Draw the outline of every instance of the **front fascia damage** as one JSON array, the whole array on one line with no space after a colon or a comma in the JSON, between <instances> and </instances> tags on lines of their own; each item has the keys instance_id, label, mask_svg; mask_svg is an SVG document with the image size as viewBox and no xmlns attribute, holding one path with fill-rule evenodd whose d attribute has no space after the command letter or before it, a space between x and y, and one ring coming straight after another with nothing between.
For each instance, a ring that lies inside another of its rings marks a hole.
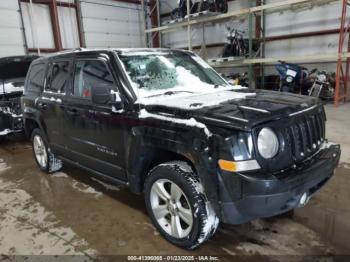
<instances>
[{"instance_id":1,"label":"front fascia damage","mask_svg":"<svg viewBox=\"0 0 350 262\"><path fill-rule=\"evenodd\" d=\"M10 134L13 133L21 132L23 128L22 117L22 113L21 113L19 101L0 101L0 136L5 136Z\"/></svg>"},{"instance_id":2,"label":"front fascia damage","mask_svg":"<svg viewBox=\"0 0 350 262\"><path fill-rule=\"evenodd\" d=\"M247 187L244 183L251 180L262 181L266 179L275 180L281 173L289 174L295 166L295 161L289 162L284 162L277 160L293 149L286 147L286 140L284 146L276 159L271 160L280 162L284 166L276 166L277 169L265 165L268 161L259 159L256 148L256 130L262 126L274 126L277 133L285 133L284 129L290 126L286 122L299 122L317 115L325 122L324 108L318 106L299 115L292 115L282 120L278 119L254 126L238 129L224 125L214 125L205 123L189 112L183 113L176 109L170 110L160 110L160 107L148 106L141 106L137 117L139 121L137 126L132 127L132 133L135 139L130 140L138 143L134 146L140 154L144 148L144 154L138 155L138 160L129 163L139 163L140 159L147 162L147 158L152 155L151 150L163 149L167 152L173 152L182 156L191 163L199 176L208 198L217 214L221 214L221 203L239 201L245 196ZM258 159L263 168L245 172L224 172L218 168L218 159L223 159L237 162ZM297 166L310 166L306 158ZM130 169L129 174L139 174ZM321 144L317 152L324 150ZM145 168L141 163L140 169ZM132 185L134 180L130 179Z\"/></svg>"}]
</instances>

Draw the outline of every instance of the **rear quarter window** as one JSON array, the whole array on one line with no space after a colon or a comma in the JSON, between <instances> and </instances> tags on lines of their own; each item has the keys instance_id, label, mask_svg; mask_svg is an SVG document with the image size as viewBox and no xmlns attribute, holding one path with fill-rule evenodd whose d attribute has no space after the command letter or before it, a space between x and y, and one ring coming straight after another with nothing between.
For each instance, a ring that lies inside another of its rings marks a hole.
<instances>
[{"instance_id":1,"label":"rear quarter window","mask_svg":"<svg viewBox=\"0 0 350 262\"><path fill-rule=\"evenodd\" d=\"M30 71L28 74L26 85L26 87L25 89L29 91L34 91L39 92L43 89L45 77L46 69L46 65L43 63L39 63L41 64L35 64L31 66Z\"/></svg>"}]
</instances>

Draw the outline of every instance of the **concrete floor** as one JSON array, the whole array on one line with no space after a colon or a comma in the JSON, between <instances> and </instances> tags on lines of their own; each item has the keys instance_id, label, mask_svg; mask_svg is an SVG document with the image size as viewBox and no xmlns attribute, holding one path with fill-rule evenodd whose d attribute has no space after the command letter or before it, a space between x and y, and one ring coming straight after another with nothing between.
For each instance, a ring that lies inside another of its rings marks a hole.
<instances>
[{"instance_id":1,"label":"concrete floor","mask_svg":"<svg viewBox=\"0 0 350 262\"><path fill-rule=\"evenodd\" d=\"M265 255L260 260L273 258L278 261L279 255L329 255L350 254L350 136L348 135L350 127L350 103L336 109L332 106L327 106L328 123L328 139L341 143L343 152L340 165L335 176L318 195L313 198L306 207L296 210L293 218L283 217L254 221L240 226L220 225L218 232L210 242L193 252L185 251L173 246L163 239L154 229L146 213L142 196L133 195L127 190L105 184L87 175L84 171L68 166L60 172L50 175L40 172L33 159L30 145L24 141L9 141L0 147L0 259L9 260L15 255L77 255L81 258L93 259L97 255L130 255L134 254L163 255L215 255L224 260L230 261L233 255Z\"/></svg>"}]
</instances>

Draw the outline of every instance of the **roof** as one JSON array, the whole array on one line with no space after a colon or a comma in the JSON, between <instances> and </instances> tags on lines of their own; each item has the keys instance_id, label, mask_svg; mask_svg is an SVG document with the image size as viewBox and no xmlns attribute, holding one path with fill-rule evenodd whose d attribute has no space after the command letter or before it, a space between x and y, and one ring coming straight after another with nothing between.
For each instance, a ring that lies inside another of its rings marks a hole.
<instances>
[{"instance_id":1,"label":"roof","mask_svg":"<svg viewBox=\"0 0 350 262\"><path fill-rule=\"evenodd\" d=\"M126 53L124 54L131 53L145 53L168 52L170 51L189 53L189 51L180 49L159 48L76 48L78 49L74 49L62 51L54 53L51 54L41 58L40 60L44 60L48 58L59 56L63 55L62 56L75 53L100 52L111 52Z\"/></svg>"}]
</instances>

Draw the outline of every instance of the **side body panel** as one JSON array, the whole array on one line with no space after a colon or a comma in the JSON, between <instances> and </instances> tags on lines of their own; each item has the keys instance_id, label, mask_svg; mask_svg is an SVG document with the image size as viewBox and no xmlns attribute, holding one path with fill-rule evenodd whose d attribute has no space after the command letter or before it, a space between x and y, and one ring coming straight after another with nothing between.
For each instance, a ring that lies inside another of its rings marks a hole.
<instances>
[{"instance_id":1,"label":"side body panel","mask_svg":"<svg viewBox=\"0 0 350 262\"><path fill-rule=\"evenodd\" d=\"M73 94L74 81L71 79L71 89L67 95L67 102L63 105L64 109L63 118L64 123L63 128L63 134L64 140L62 144L66 149L65 155L71 160L96 171L123 181L127 181L125 169L125 147L124 143L125 129L125 123L127 120L124 109L119 112L112 112L112 106L108 105L99 105L93 104L90 98L79 97ZM110 62L110 57L106 54L102 54L96 53L83 54L75 56L75 69L79 61L84 61L86 62L93 61L104 64L111 76L113 69ZM118 81L114 78L114 91L118 92ZM74 79L74 72L72 75ZM92 77L97 78L97 76Z\"/></svg>"}]
</instances>

